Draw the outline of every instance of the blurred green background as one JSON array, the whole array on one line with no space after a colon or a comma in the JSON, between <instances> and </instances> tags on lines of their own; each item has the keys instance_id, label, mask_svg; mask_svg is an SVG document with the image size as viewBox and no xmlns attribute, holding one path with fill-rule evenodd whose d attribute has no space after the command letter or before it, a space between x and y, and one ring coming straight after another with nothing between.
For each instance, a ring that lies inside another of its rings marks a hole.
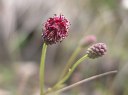
<instances>
[{"instance_id":1,"label":"blurred green background","mask_svg":"<svg viewBox=\"0 0 128 95\"><path fill-rule=\"evenodd\" d=\"M85 61L81 64L79 66L72 75L70 79L67 81L67 85L71 84L94 75L113 70L118 70L118 74L115 76L109 76L93 81L83 84L77 87L71 89L62 93L62 95L128 95L128 49L128 0L0 0L0 95L39 95L39 68L41 52L43 42L41 37L43 24L47 19L55 14L62 14L70 21L71 25L68 37L61 43L55 44L48 47L46 62L45 77L45 82L46 88L53 85L57 80L61 71L64 68L65 64L79 43L82 38L91 35L95 35L97 38L97 42L103 42L107 44L108 50L106 55L100 58L93 60L89 60ZM84 55L87 49L80 53L77 59Z\"/></svg>"}]
</instances>

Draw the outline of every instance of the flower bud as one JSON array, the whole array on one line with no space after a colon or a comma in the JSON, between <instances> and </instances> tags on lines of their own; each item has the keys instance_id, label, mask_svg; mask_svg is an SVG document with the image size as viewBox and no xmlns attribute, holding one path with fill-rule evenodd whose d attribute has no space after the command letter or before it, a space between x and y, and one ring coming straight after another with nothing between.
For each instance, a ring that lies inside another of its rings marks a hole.
<instances>
[{"instance_id":1,"label":"flower bud","mask_svg":"<svg viewBox=\"0 0 128 95\"><path fill-rule=\"evenodd\" d=\"M98 43L96 44L95 44L88 48L87 53L89 58L93 58L91 59L97 58L102 56L106 53L107 49L106 45L103 43Z\"/></svg>"},{"instance_id":2,"label":"flower bud","mask_svg":"<svg viewBox=\"0 0 128 95\"><path fill-rule=\"evenodd\" d=\"M62 15L59 16L55 15L53 16L55 17L50 18L45 22L43 31L42 36L44 41L47 45L52 44L56 44L54 43L60 42L65 38L68 36L69 25L69 21Z\"/></svg>"},{"instance_id":3,"label":"flower bud","mask_svg":"<svg viewBox=\"0 0 128 95\"><path fill-rule=\"evenodd\" d=\"M80 46L83 47L83 48L88 46L94 43L95 41L96 43L96 37L93 35L89 35L87 36L80 41Z\"/></svg>"}]
</instances>

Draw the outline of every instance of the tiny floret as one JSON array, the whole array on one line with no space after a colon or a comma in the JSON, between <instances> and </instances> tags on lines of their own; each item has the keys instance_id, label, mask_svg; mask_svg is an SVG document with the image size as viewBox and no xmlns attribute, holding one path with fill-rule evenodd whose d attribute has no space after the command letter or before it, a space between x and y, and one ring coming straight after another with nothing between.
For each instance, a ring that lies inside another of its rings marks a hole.
<instances>
[{"instance_id":1,"label":"tiny floret","mask_svg":"<svg viewBox=\"0 0 128 95\"><path fill-rule=\"evenodd\" d=\"M105 54L107 50L106 44L102 43L99 43L95 44L88 48L87 51L88 57L93 59L96 58L100 57L104 55L105 55Z\"/></svg>"},{"instance_id":2,"label":"tiny floret","mask_svg":"<svg viewBox=\"0 0 128 95\"><path fill-rule=\"evenodd\" d=\"M56 16L58 15L54 15L54 17L48 19L44 24L44 26L42 36L44 41L47 45L51 44L49 45L54 44L56 44L54 43L60 42L68 36L69 27L70 25L68 20L62 15Z\"/></svg>"}]
</instances>

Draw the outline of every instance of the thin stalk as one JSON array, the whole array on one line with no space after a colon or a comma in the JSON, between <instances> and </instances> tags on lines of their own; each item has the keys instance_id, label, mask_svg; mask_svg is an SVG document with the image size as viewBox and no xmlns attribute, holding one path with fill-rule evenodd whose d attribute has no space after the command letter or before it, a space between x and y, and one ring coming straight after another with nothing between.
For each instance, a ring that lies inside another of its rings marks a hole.
<instances>
[{"instance_id":1,"label":"thin stalk","mask_svg":"<svg viewBox=\"0 0 128 95\"><path fill-rule=\"evenodd\" d=\"M63 71L62 72L62 73L59 79L60 80L65 76L68 71L68 70L71 66L72 65L74 60L77 56L81 50L81 48L82 47L78 46L69 59Z\"/></svg>"},{"instance_id":2,"label":"thin stalk","mask_svg":"<svg viewBox=\"0 0 128 95\"><path fill-rule=\"evenodd\" d=\"M68 72L66 76L65 74L65 77L53 86L50 90L46 91L44 95L48 95L47 94L55 91L59 88L56 88L60 86L59 85L63 84L70 76L77 66L88 57L88 54L85 55L76 62L72 67L73 68L68 69Z\"/></svg>"},{"instance_id":3,"label":"thin stalk","mask_svg":"<svg viewBox=\"0 0 128 95\"><path fill-rule=\"evenodd\" d=\"M79 64L83 61L88 57L88 54L85 55L76 62L68 71L67 75L59 82L57 82L59 83L55 85L55 87L59 85L59 84L63 84L70 76Z\"/></svg>"},{"instance_id":4,"label":"thin stalk","mask_svg":"<svg viewBox=\"0 0 128 95\"><path fill-rule=\"evenodd\" d=\"M99 78L110 75L118 73L117 72L117 70L113 71L111 71L97 75L91 77L86 79L84 79L80 81L68 86L61 89L55 92L57 95L57 93L61 93L62 92L70 89L84 83L94 80L98 78Z\"/></svg>"},{"instance_id":5,"label":"thin stalk","mask_svg":"<svg viewBox=\"0 0 128 95\"><path fill-rule=\"evenodd\" d=\"M47 47L46 43L43 44L43 45L41 58L40 69L40 95L44 95L44 78L45 64L45 60Z\"/></svg>"}]
</instances>

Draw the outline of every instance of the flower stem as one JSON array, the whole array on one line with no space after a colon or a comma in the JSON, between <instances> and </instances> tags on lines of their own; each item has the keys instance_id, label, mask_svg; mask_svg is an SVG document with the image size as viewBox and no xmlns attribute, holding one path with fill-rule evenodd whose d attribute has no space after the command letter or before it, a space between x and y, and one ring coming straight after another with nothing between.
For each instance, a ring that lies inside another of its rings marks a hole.
<instances>
[{"instance_id":1,"label":"flower stem","mask_svg":"<svg viewBox=\"0 0 128 95\"><path fill-rule=\"evenodd\" d=\"M54 89L55 89L60 85L64 83L70 76L78 65L88 57L87 53L86 55L85 55L81 58L70 68L69 69L67 75L65 75L65 77L56 84L53 88Z\"/></svg>"},{"instance_id":2,"label":"flower stem","mask_svg":"<svg viewBox=\"0 0 128 95\"><path fill-rule=\"evenodd\" d=\"M63 78L68 71L68 70L71 66L72 65L74 60L77 56L81 50L82 48L79 46L78 46L69 59L63 71L62 72L61 77L60 75L59 81Z\"/></svg>"},{"instance_id":3,"label":"flower stem","mask_svg":"<svg viewBox=\"0 0 128 95\"><path fill-rule=\"evenodd\" d=\"M40 95L43 95L44 91L44 76L45 64L45 60L47 47L46 43L45 42L43 45L41 58L40 69Z\"/></svg>"},{"instance_id":4,"label":"flower stem","mask_svg":"<svg viewBox=\"0 0 128 95\"><path fill-rule=\"evenodd\" d=\"M50 90L46 91L44 95L48 94L47 94L55 91L58 90L58 87L63 84L70 76L77 66L88 57L88 54L85 55L77 61L70 69L68 69L68 73L65 75L65 77L61 80L58 82L52 88L50 88ZM60 88L59 89L60 89Z\"/></svg>"},{"instance_id":5,"label":"flower stem","mask_svg":"<svg viewBox=\"0 0 128 95\"><path fill-rule=\"evenodd\" d=\"M70 68L69 69L67 75L59 82L55 85L55 87L59 85L59 84L63 84L70 76L79 64L83 61L88 57L88 54L85 55L81 58Z\"/></svg>"}]
</instances>

